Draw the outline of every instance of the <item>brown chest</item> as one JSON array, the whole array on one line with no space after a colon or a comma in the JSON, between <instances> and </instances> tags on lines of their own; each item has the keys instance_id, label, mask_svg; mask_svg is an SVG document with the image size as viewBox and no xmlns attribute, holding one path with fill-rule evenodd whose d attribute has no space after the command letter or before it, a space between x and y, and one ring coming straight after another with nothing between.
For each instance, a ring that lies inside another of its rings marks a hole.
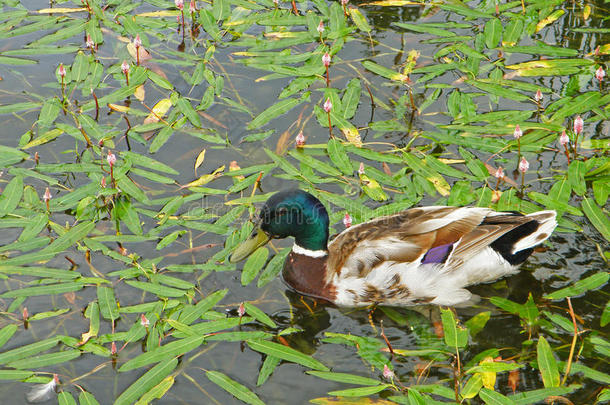
<instances>
[{"instance_id":1,"label":"brown chest","mask_svg":"<svg viewBox=\"0 0 610 405\"><path fill-rule=\"evenodd\" d=\"M336 292L334 286L326 283L326 261L327 257L315 258L291 252L284 263L283 274L284 280L288 285L301 294L324 299L333 303L336 297Z\"/></svg>"}]
</instances>

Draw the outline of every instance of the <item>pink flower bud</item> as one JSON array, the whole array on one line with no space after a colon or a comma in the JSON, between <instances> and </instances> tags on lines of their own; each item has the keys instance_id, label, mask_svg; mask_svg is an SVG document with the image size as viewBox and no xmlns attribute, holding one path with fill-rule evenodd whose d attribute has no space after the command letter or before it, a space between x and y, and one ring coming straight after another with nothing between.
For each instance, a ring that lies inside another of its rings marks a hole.
<instances>
[{"instance_id":1,"label":"pink flower bud","mask_svg":"<svg viewBox=\"0 0 610 405\"><path fill-rule=\"evenodd\" d=\"M584 122L580 115L579 116L578 115L574 121L574 125L573 127L574 129L574 133L578 135L581 133L582 133L584 126Z\"/></svg>"},{"instance_id":2,"label":"pink flower bud","mask_svg":"<svg viewBox=\"0 0 610 405\"><path fill-rule=\"evenodd\" d=\"M332 110L332 103L330 99L331 98L327 98L323 105L324 111L328 113Z\"/></svg>"},{"instance_id":3,"label":"pink flower bud","mask_svg":"<svg viewBox=\"0 0 610 405\"><path fill-rule=\"evenodd\" d=\"M102 188L106 188L106 181L105 177L102 177L100 184Z\"/></svg>"},{"instance_id":4,"label":"pink flower bud","mask_svg":"<svg viewBox=\"0 0 610 405\"><path fill-rule=\"evenodd\" d=\"M107 159L108 164L112 167L113 167L116 161L116 157L112 152L108 152Z\"/></svg>"},{"instance_id":5,"label":"pink flower bud","mask_svg":"<svg viewBox=\"0 0 610 405\"><path fill-rule=\"evenodd\" d=\"M538 89L535 94L535 100L538 104L539 103L542 101L543 97L543 95L540 89Z\"/></svg>"},{"instance_id":6,"label":"pink flower bud","mask_svg":"<svg viewBox=\"0 0 610 405\"><path fill-rule=\"evenodd\" d=\"M565 130L564 130L561 135L559 139L560 144L563 146L567 145L569 143L569 139L568 135L567 135Z\"/></svg>"},{"instance_id":7,"label":"pink flower bud","mask_svg":"<svg viewBox=\"0 0 610 405\"><path fill-rule=\"evenodd\" d=\"M121 67L122 71L124 74L128 74L130 70L130 65L125 61L123 61Z\"/></svg>"},{"instance_id":8,"label":"pink flower bud","mask_svg":"<svg viewBox=\"0 0 610 405\"><path fill-rule=\"evenodd\" d=\"M331 58L330 54L327 52L326 51L322 58L322 61L325 67L329 67L330 66Z\"/></svg>"},{"instance_id":9,"label":"pink flower bud","mask_svg":"<svg viewBox=\"0 0 610 405\"><path fill-rule=\"evenodd\" d=\"M364 165L361 161L359 166L358 173L360 175L361 175L365 174L365 170Z\"/></svg>"},{"instance_id":10,"label":"pink flower bud","mask_svg":"<svg viewBox=\"0 0 610 405\"><path fill-rule=\"evenodd\" d=\"M595 75L595 77L601 82L605 76L605 72L602 66L601 66L596 70Z\"/></svg>"},{"instance_id":11,"label":"pink flower bud","mask_svg":"<svg viewBox=\"0 0 610 405\"><path fill-rule=\"evenodd\" d=\"M323 21L320 21L320 22L317 28L318 33L321 34L323 33L325 29Z\"/></svg>"},{"instance_id":12,"label":"pink flower bud","mask_svg":"<svg viewBox=\"0 0 610 405\"><path fill-rule=\"evenodd\" d=\"M523 156L519 164L519 171L523 173L527 172L527 171L529 168L529 163L525 158Z\"/></svg>"},{"instance_id":13,"label":"pink flower bud","mask_svg":"<svg viewBox=\"0 0 610 405\"><path fill-rule=\"evenodd\" d=\"M62 78L65 77L66 73L66 71L62 63L61 62L58 69L58 73Z\"/></svg>"},{"instance_id":14,"label":"pink flower bud","mask_svg":"<svg viewBox=\"0 0 610 405\"><path fill-rule=\"evenodd\" d=\"M117 354L117 350L116 343L113 341L111 344L111 353L112 355L116 355Z\"/></svg>"},{"instance_id":15,"label":"pink flower bud","mask_svg":"<svg viewBox=\"0 0 610 405\"><path fill-rule=\"evenodd\" d=\"M494 175L496 178L501 179L504 177L504 171L502 167L500 166L496 171Z\"/></svg>"},{"instance_id":16,"label":"pink flower bud","mask_svg":"<svg viewBox=\"0 0 610 405\"><path fill-rule=\"evenodd\" d=\"M179 10L183 10L184 6L184 1L182 0L175 0L175 5Z\"/></svg>"},{"instance_id":17,"label":"pink flower bud","mask_svg":"<svg viewBox=\"0 0 610 405\"><path fill-rule=\"evenodd\" d=\"M142 47L142 42L140 38L139 34L137 34L133 42L134 47L139 48L141 45Z\"/></svg>"},{"instance_id":18,"label":"pink flower bud","mask_svg":"<svg viewBox=\"0 0 610 405\"><path fill-rule=\"evenodd\" d=\"M189 11L191 14L195 13L197 9L196 10L196 5L194 0L191 0L189 6Z\"/></svg>"},{"instance_id":19,"label":"pink flower bud","mask_svg":"<svg viewBox=\"0 0 610 405\"><path fill-rule=\"evenodd\" d=\"M514 131L513 135L515 139L519 139L523 135L522 130L521 130L519 125L517 124L514 130Z\"/></svg>"},{"instance_id":20,"label":"pink flower bud","mask_svg":"<svg viewBox=\"0 0 610 405\"><path fill-rule=\"evenodd\" d=\"M298 147L303 147L305 144L305 138L302 131L295 137L296 145Z\"/></svg>"},{"instance_id":21,"label":"pink flower bud","mask_svg":"<svg viewBox=\"0 0 610 405\"><path fill-rule=\"evenodd\" d=\"M95 46L95 44L89 34L88 33L86 40L86 46L89 48L94 48Z\"/></svg>"},{"instance_id":22,"label":"pink flower bud","mask_svg":"<svg viewBox=\"0 0 610 405\"><path fill-rule=\"evenodd\" d=\"M149 320L148 320L144 314L141 314L140 319L140 324L145 327L148 327L150 324Z\"/></svg>"},{"instance_id":23,"label":"pink flower bud","mask_svg":"<svg viewBox=\"0 0 610 405\"><path fill-rule=\"evenodd\" d=\"M43 196L43 200L46 202L48 202L52 197L52 196L48 187L46 187L45 192Z\"/></svg>"},{"instance_id":24,"label":"pink flower bud","mask_svg":"<svg viewBox=\"0 0 610 405\"><path fill-rule=\"evenodd\" d=\"M346 213L343 219L343 223L346 228L349 228L352 224L352 220L351 216L347 213Z\"/></svg>"},{"instance_id":25,"label":"pink flower bud","mask_svg":"<svg viewBox=\"0 0 610 405\"><path fill-rule=\"evenodd\" d=\"M277 7L279 4L279 0L273 0L274 3Z\"/></svg>"},{"instance_id":26,"label":"pink flower bud","mask_svg":"<svg viewBox=\"0 0 610 405\"><path fill-rule=\"evenodd\" d=\"M349 0L341 0L341 4L342 6L346 6L347 5Z\"/></svg>"},{"instance_id":27,"label":"pink flower bud","mask_svg":"<svg viewBox=\"0 0 610 405\"><path fill-rule=\"evenodd\" d=\"M24 307L22 311L22 318L23 320L27 320L29 317L29 315L27 307Z\"/></svg>"},{"instance_id":28,"label":"pink flower bud","mask_svg":"<svg viewBox=\"0 0 610 405\"><path fill-rule=\"evenodd\" d=\"M239 306L237 311L239 316L242 317L245 315L246 311L243 301Z\"/></svg>"},{"instance_id":29,"label":"pink flower bud","mask_svg":"<svg viewBox=\"0 0 610 405\"><path fill-rule=\"evenodd\" d=\"M386 365L384 363L383 372L383 377L388 380L392 380L393 379L395 375L393 371Z\"/></svg>"}]
</instances>

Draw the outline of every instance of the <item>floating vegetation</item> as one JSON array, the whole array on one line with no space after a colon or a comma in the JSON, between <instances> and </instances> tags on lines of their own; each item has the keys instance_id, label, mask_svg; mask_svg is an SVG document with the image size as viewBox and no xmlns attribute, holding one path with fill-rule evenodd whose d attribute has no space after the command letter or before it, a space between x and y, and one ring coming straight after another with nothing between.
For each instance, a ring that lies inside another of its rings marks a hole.
<instances>
[{"instance_id":1,"label":"floating vegetation","mask_svg":"<svg viewBox=\"0 0 610 405\"><path fill-rule=\"evenodd\" d=\"M480 2L383 0L370 2L238 0L140 2L87 0L76 4L61 2L30 9L16 1L3 1L0 22L0 115L5 127L0 141L0 227L5 230L0 238L0 308L0 390L17 402L57 400L61 404L181 402L228 403L233 397L248 404L301 402L530 404L543 403L604 403L610 401L607 326L610 321L608 196L610 192L608 63L610 50L607 3L568 3L561 1ZM315 195L329 210L332 231L418 205L472 205L528 213L544 209L557 210L560 227L520 275L475 289L483 300L473 308L443 309L430 319L411 309L381 307L369 310L336 309L292 294L277 279L290 248L281 243L260 248L238 267L227 260L235 247L252 233L255 209L278 189L297 186Z\"/></svg>"}]
</instances>

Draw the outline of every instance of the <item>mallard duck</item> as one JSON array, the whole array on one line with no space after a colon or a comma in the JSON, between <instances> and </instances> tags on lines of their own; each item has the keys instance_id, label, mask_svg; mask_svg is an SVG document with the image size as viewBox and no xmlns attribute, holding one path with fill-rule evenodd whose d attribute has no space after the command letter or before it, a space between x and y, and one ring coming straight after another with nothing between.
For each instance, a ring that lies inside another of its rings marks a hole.
<instances>
[{"instance_id":1,"label":"mallard duck","mask_svg":"<svg viewBox=\"0 0 610 405\"><path fill-rule=\"evenodd\" d=\"M340 233L329 242L329 216L324 206L316 197L302 190L281 191L270 197L261 210L257 225L250 238L237 247L230 260L236 262L244 259L271 239L294 236L295 242L284 264L283 277L287 284L301 294L320 298L340 306L367 306L377 304L396 306L427 304L454 306L470 302L472 295L465 287L475 284L489 282L518 272L518 268L532 253L534 247L547 239L557 225L555 211L540 211L527 215L511 212L497 212L489 208L438 206L414 208L349 227Z\"/></svg>"}]
</instances>

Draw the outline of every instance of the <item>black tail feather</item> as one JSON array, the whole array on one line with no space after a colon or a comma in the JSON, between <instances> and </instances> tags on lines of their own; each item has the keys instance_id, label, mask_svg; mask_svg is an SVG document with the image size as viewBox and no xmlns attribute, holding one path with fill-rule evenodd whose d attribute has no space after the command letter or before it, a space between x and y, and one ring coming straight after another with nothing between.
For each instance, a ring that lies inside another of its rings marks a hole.
<instances>
[{"instance_id":1,"label":"black tail feather","mask_svg":"<svg viewBox=\"0 0 610 405\"><path fill-rule=\"evenodd\" d=\"M533 252L533 248L528 248L512 253L515 243L527 236L535 232L538 228L540 224L537 220L531 220L506 233L491 244L490 247L496 251L506 260L512 265L519 265L525 261Z\"/></svg>"}]
</instances>

